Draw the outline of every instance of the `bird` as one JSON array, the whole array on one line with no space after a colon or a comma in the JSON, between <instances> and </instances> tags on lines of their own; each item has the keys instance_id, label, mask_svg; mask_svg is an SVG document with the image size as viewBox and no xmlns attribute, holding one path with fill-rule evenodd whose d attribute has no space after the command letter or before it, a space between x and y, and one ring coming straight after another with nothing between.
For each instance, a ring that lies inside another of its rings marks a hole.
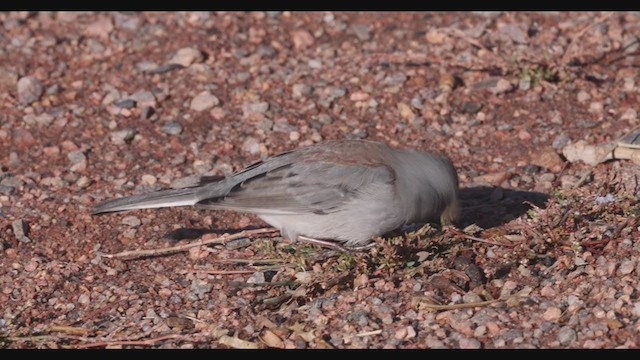
<instances>
[{"instance_id":1,"label":"bird","mask_svg":"<svg viewBox=\"0 0 640 360\"><path fill-rule=\"evenodd\" d=\"M447 224L455 222L459 215L459 184L457 171L448 157L416 150L393 147L381 142L366 140L334 140L287 151L255 163L226 177L203 177L191 187L158 191L108 200L94 206L91 213L96 214L130 210L185 206L213 209L225 209L254 214L281 232L282 236L293 242L304 241L345 250L361 249L374 244L373 239L408 224L436 222Z\"/></svg>"}]
</instances>

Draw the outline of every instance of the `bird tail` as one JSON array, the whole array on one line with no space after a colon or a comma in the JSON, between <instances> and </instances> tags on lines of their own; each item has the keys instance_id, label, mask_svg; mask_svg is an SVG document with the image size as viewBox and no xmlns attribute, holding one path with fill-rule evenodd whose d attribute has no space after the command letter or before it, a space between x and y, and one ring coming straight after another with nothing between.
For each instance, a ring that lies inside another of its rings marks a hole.
<instances>
[{"instance_id":1,"label":"bird tail","mask_svg":"<svg viewBox=\"0 0 640 360\"><path fill-rule=\"evenodd\" d=\"M187 188L183 189L174 189L154 192L146 194L136 195L109 200L96 205L92 210L91 214L96 214L129 210L140 209L160 208L165 207L194 205L203 198L203 194L200 188Z\"/></svg>"}]
</instances>

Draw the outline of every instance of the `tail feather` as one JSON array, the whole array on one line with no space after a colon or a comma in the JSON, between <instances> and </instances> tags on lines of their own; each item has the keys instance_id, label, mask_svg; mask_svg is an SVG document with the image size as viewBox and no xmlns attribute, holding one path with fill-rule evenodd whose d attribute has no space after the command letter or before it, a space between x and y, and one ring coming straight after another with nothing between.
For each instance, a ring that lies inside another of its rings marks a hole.
<instances>
[{"instance_id":1,"label":"tail feather","mask_svg":"<svg viewBox=\"0 0 640 360\"><path fill-rule=\"evenodd\" d=\"M136 195L114 199L103 202L95 206L92 210L91 214L96 214L129 210L140 209L160 208L164 207L181 206L195 205L198 201L202 200L202 192L197 188L186 188L184 189L176 189L160 191L144 194Z\"/></svg>"}]
</instances>

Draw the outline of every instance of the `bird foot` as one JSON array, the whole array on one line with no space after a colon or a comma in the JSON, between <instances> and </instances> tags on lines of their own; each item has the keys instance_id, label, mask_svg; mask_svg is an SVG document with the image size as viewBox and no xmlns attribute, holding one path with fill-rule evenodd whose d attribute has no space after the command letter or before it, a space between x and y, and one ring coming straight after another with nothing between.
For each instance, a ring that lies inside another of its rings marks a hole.
<instances>
[{"instance_id":1,"label":"bird foot","mask_svg":"<svg viewBox=\"0 0 640 360\"><path fill-rule=\"evenodd\" d=\"M297 239L299 241L307 242L307 243L319 246L336 250L344 252L355 252L364 251L376 246L377 245L375 242L371 242L365 245L355 246L344 246L332 241L322 240L299 235Z\"/></svg>"}]
</instances>

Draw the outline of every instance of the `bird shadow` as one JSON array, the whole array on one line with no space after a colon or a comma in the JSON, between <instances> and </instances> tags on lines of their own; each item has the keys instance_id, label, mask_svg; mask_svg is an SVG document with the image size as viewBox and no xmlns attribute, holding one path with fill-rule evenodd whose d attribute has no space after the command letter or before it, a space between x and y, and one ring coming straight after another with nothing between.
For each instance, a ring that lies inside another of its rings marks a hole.
<instances>
[{"instance_id":1,"label":"bird shadow","mask_svg":"<svg viewBox=\"0 0 640 360\"><path fill-rule=\"evenodd\" d=\"M549 196L543 193L512 189L506 189L499 187L480 186L476 187L464 188L460 190L461 210L461 216L457 223L458 227L463 228L474 223L485 230L503 225L521 216L531 209L533 205L540 208L545 208ZM260 228L258 226L251 226L240 229L217 229L195 228L182 228L168 232L163 237L169 241L192 240L197 239L206 234L217 234L232 233Z\"/></svg>"},{"instance_id":2,"label":"bird shadow","mask_svg":"<svg viewBox=\"0 0 640 360\"><path fill-rule=\"evenodd\" d=\"M462 228L471 224L475 224L484 229L489 229L503 225L523 215L534 206L541 208L546 208L546 204L549 198L548 194L537 192L512 189L506 189L499 187L479 186L477 187L465 188L460 190L461 210L461 216L458 222L458 226Z\"/></svg>"}]
</instances>

